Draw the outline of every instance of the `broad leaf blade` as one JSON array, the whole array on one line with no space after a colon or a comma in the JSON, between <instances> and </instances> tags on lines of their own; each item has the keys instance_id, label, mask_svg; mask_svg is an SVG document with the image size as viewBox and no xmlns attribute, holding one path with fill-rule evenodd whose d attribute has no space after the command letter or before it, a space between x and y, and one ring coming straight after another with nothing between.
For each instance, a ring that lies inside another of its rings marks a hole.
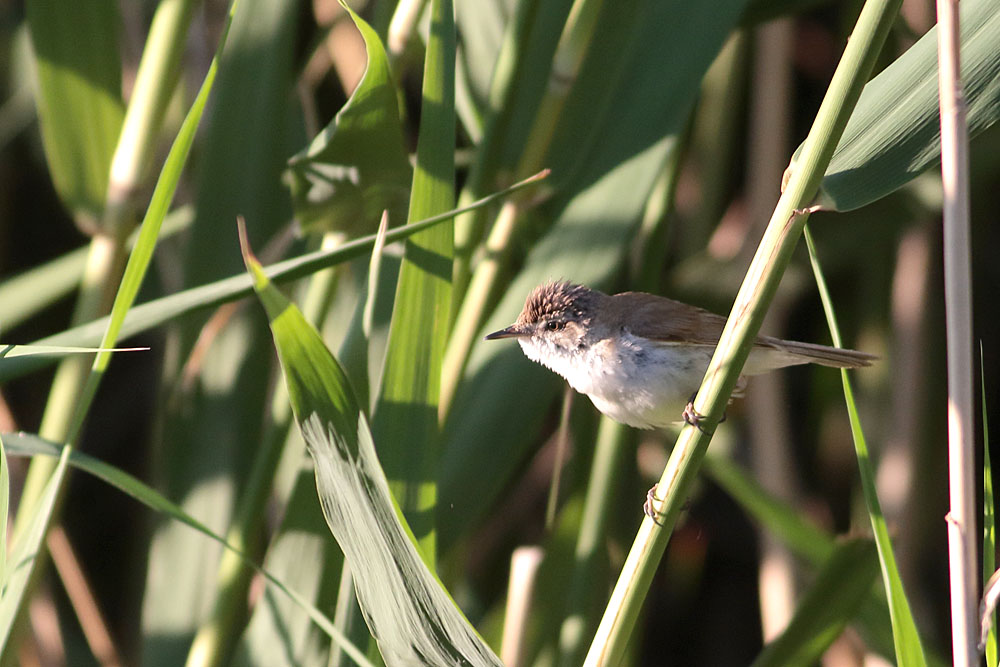
<instances>
[{"instance_id":1,"label":"broad leaf blade","mask_svg":"<svg viewBox=\"0 0 1000 667\"><path fill-rule=\"evenodd\" d=\"M856 208L886 196L940 160L940 134L937 71L937 33L936 26L888 67L866 85L827 170L821 186L824 205L842 212ZM965 92L970 136L974 136L994 124L1000 116L1000 19L1000 5L992 0L966 0L960 4L962 41L962 75Z\"/></svg>"},{"instance_id":2,"label":"broad leaf blade","mask_svg":"<svg viewBox=\"0 0 1000 667\"><path fill-rule=\"evenodd\" d=\"M378 461L368 425L343 370L299 311L269 283L256 261L248 256L248 264L259 296L267 312L293 410L315 464L317 489L327 522L351 566L359 601L387 665L450 664L501 665L496 657L468 623L434 574L424 565L407 526L391 496L388 483Z\"/></svg>"},{"instance_id":3,"label":"broad leaf blade","mask_svg":"<svg viewBox=\"0 0 1000 667\"><path fill-rule=\"evenodd\" d=\"M39 115L43 142L53 182L65 206L80 220L96 223L103 211L111 161L124 117L124 106L121 96L121 68L118 41L119 18L116 1L110 0L89 0L85 2L53 2L45 0L33 0L27 3L27 14L37 65Z\"/></svg>"},{"instance_id":4,"label":"broad leaf blade","mask_svg":"<svg viewBox=\"0 0 1000 667\"><path fill-rule=\"evenodd\" d=\"M301 152L291 158L286 175L290 185L296 217L305 231L323 231L342 230L352 235L373 229L384 209L389 210L391 219L401 219L408 200L411 172L398 113L397 93L383 45L377 34L345 4L345 8L364 38L368 59L365 74L350 98L331 123Z\"/></svg>"}]
</instances>

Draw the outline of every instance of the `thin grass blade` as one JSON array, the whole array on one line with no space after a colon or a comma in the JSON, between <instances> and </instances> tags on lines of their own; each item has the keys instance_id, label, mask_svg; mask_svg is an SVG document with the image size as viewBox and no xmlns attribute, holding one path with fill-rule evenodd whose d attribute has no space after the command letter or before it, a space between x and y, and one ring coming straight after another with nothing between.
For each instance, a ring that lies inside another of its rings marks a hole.
<instances>
[{"instance_id":1,"label":"thin grass blade","mask_svg":"<svg viewBox=\"0 0 1000 667\"><path fill-rule=\"evenodd\" d=\"M67 465L70 449L65 447L59 457L58 463L43 492L33 508L33 513L19 540L13 545L9 557L9 566L0 595L0 656L8 656L7 645L31 576L37 556L48 528L49 521ZM8 451L12 451L10 435L6 436Z\"/></svg>"},{"instance_id":2,"label":"thin grass blade","mask_svg":"<svg viewBox=\"0 0 1000 667\"><path fill-rule=\"evenodd\" d=\"M120 337L125 338L162 325L187 314L240 299L253 293L252 280L245 274L239 274L136 306L130 310L121 326ZM325 268L351 260L371 252L377 238L376 233L344 244L337 248L312 252L268 266L264 269L270 279L278 283L286 283L309 275ZM447 221L459 214L489 205L497 200L536 184L549 175L546 170L510 187L481 199L467 206L451 210L387 232L384 243L394 243ZM67 346L85 347L98 345L110 319L105 317L35 341L34 345ZM36 357L24 357L4 363L0 362L0 384L45 367L52 360Z\"/></svg>"},{"instance_id":3,"label":"thin grass blade","mask_svg":"<svg viewBox=\"0 0 1000 667\"><path fill-rule=\"evenodd\" d=\"M66 347L54 346L0 344L0 365L4 359L12 359L20 357L33 357L38 356L48 358L57 359L74 354L91 354L97 352L116 352L145 351L149 349L145 347L127 348L112 348L108 349L96 348Z\"/></svg>"},{"instance_id":4,"label":"thin grass blade","mask_svg":"<svg viewBox=\"0 0 1000 667\"><path fill-rule=\"evenodd\" d=\"M921 641L896 562L887 525L878 499L875 482L875 473L869 454L866 439L860 423L851 382L846 371L842 369L841 373L846 404L859 467L862 487L880 559L883 583L888 601L893 630L896 658L899 664L912 665L927 665ZM806 226L803 232L815 278L834 345L841 348L842 343L834 310L810 232Z\"/></svg>"}]
</instances>

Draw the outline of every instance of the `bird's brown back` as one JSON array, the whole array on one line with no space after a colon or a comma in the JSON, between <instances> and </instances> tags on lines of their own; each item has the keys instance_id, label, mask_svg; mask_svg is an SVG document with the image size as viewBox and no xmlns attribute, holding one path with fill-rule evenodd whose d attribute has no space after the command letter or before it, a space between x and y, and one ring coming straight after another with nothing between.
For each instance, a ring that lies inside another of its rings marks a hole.
<instances>
[{"instance_id":1,"label":"bird's brown back","mask_svg":"<svg viewBox=\"0 0 1000 667\"><path fill-rule=\"evenodd\" d=\"M635 292L625 292L607 298L606 307L610 306L618 322L628 317L628 330L635 335L667 343L684 343L698 345L717 345L727 319L709 311L661 296ZM757 336L754 347L777 350L822 365L843 368L856 368L870 365L876 356L853 350L780 339L766 336Z\"/></svg>"}]
</instances>

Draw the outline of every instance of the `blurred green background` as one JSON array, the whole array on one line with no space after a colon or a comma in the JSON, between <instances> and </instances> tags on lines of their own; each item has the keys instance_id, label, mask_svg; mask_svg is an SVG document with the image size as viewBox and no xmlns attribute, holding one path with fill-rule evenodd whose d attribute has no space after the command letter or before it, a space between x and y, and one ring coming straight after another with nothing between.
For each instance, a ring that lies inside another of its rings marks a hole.
<instances>
[{"instance_id":1,"label":"blurred green background","mask_svg":"<svg viewBox=\"0 0 1000 667\"><path fill-rule=\"evenodd\" d=\"M530 544L545 548L518 664L579 664L639 522L645 493L662 469L672 437L604 424L586 397L564 393L561 379L528 361L514 344L482 342L481 335L511 323L533 285L564 278L607 291L649 290L726 314L775 202L786 165L811 123L862 3L783 0L715 2L479 0L457 3L455 200L465 204L546 167L553 171L544 185L455 221L452 328L444 363L437 475L436 539L439 575L471 621L499 654L512 552ZM25 344L70 328L87 247L95 237L123 238L141 218L167 150L206 72L228 9L225 2L105 1L74 10L40 0L0 3L0 341ZM374 232L383 206L393 227L404 223L409 154L416 150L427 21L418 16L394 43L391 0L354 5L388 46L402 137L378 136L321 156L302 155L343 106L365 71L365 41L336 1L242 0L171 214L176 230L160 240L139 303L242 273L234 219L245 215L252 243L265 264ZM264 316L255 303L245 300L195 311L124 341L150 351L116 355L78 443L82 450L146 480L217 532L225 533L241 513L259 452L279 442L248 538L248 550L364 639L338 591L341 563L320 516L302 446L280 429L276 362ZM744 509L720 470L732 463L799 515L836 536L869 533L838 376L827 369L797 368L753 381L715 437L709 464L669 545L632 644L631 664L748 665L785 621L816 571ZM855 373L860 407L902 576L927 649L948 654L944 349L939 180L934 168L856 211L815 213L810 221L848 345L882 357L873 367ZM55 566L44 569L18 649L8 649L4 664L198 664L188 650L219 597L219 545L132 502L99 480L73 473L56 523L67 540L49 542ZM358 392L376 404L402 251L389 245L376 285L367 285L368 255L335 267L323 293L304 279L286 289L301 305L311 293L327 345L347 368ZM975 335L982 342L987 415L998 414L1000 242L1000 132L993 126L971 143ZM321 634L247 573L219 655L222 664L333 664L341 658ZM107 173L143 52L154 53L150 26L157 11L176 11L178 24L159 77L164 93L147 111L150 141L112 217ZM818 343L830 340L803 247L787 271L764 333ZM53 378L49 367L5 381L0 389L0 432L39 430ZM933 24L933 2L906 0L876 70L895 60ZM824 665L857 665L879 643L850 627L828 648ZM596 476L604 480L604 517L588 531L585 495ZM374 294L366 349L352 342L368 293ZM26 461L11 458L12 508L24 483ZM303 158L322 178L298 183ZM610 458L594 461L597 440L609 442ZM336 180L355 168L357 192Z\"/></svg>"}]
</instances>

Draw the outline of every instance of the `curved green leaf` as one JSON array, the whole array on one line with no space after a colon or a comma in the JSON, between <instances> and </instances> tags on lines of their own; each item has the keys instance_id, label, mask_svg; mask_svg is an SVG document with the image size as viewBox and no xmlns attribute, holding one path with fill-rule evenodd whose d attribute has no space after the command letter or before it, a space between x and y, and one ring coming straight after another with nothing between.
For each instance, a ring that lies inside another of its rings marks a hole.
<instances>
[{"instance_id":1,"label":"curved green leaf","mask_svg":"<svg viewBox=\"0 0 1000 667\"><path fill-rule=\"evenodd\" d=\"M398 113L397 92L382 42L373 29L344 3L345 8L364 38L368 59L365 74L347 102L327 127L315 137L307 148L290 159L286 174L291 190L295 215L305 231L343 231L353 234L374 229L383 210L390 210L390 220L400 220L408 200L411 172Z\"/></svg>"},{"instance_id":2,"label":"curved green leaf","mask_svg":"<svg viewBox=\"0 0 1000 667\"><path fill-rule=\"evenodd\" d=\"M390 492L388 483L377 458L369 427L344 371L327 349L319 335L295 307L267 279L256 260L245 250L256 291L267 313L295 417L314 462L317 489L327 523L341 547L353 573L358 600L387 665L501 664L461 613L432 571L424 564L410 531Z\"/></svg>"},{"instance_id":3,"label":"curved green leaf","mask_svg":"<svg viewBox=\"0 0 1000 667\"><path fill-rule=\"evenodd\" d=\"M928 664L921 640L896 561L889 530L877 493L875 472L855 401L849 374L841 368L842 385L852 433L864 497L880 561L883 583L891 617L896 658L900 664L919 666ZM832 302L809 229L805 226L803 233L820 296L834 345L842 348L840 332Z\"/></svg>"}]
</instances>

